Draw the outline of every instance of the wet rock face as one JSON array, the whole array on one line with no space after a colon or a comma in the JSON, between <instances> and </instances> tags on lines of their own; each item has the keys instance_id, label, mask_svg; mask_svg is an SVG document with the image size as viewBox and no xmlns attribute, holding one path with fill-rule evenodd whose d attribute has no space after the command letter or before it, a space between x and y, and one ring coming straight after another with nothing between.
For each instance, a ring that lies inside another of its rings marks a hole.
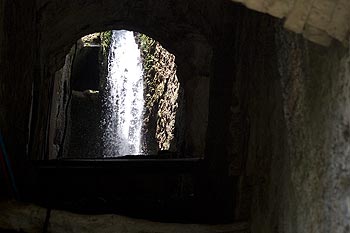
<instances>
[{"instance_id":1,"label":"wet rock face","mask_svg":"<svg viewBox=\"0 0 350 233\"><path fill-rule=\"evenodd\" d=\"M68 154L64 155L70 158L93 158L102 157L102 149L100 144L101 140L102 133L98 123L100 118L101 112L101 105L98 91L97 93L90 90L87 90L83 92L77 91L73 91L71 99L71 109L70 113L71 119L71 123Z\"/></svg>"},{"instance_id":2,"label":"wet rock face","mask_svg":"<svg viewBox=\"0 0 350 233\"><path fill-rule=\"evenodd\" d=\"M179 109L179 102L183 103L183 99L179 98L180 85L176 73L177 69L175 61L175 56L169 52L158 42L144 35L139 34L137 37L142 55L144 74L144 96L145 106L143 118L143 128L144 148L147 148L145 152L149 154L156 154L160 151L172 151L178 154L179 157L183 157L180 149L184 139L180 136L183 134L181 126L184 122L175 122L177 114L182 114ZM175 130L177 134L175 139Z\"/></svg>"}]
</instances>

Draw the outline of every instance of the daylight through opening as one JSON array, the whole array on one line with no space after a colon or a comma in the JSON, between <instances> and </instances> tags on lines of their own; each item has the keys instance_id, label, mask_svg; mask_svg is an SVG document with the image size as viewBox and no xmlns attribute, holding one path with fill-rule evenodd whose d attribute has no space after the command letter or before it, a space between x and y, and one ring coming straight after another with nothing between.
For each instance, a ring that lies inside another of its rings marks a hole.
<instances>
[{"instance_id":1,"label":"daylight through opening","mask_svg":"<svg viewBox=\"0 0 350 233\"><path fill-rule=\"evenodd\" d=\"M181 147L181 138L174 134L180 135L180 122L176 122L176 115L179 108L179 101L180 85L176 73L175 56L169 52L158 42L143 34L125 30L115 30L90 34L79 39L72 54L71 69L71 76L61 81L61 85L71 84L71 103L67 125L68 131L65 136L67 141L63 157L70 158L112 158L129 157L136 158L151 155L173 158L180 157L177 148ZM63 88L58 88L57 95L66 95Z\"/></svg>"}]
</instances>

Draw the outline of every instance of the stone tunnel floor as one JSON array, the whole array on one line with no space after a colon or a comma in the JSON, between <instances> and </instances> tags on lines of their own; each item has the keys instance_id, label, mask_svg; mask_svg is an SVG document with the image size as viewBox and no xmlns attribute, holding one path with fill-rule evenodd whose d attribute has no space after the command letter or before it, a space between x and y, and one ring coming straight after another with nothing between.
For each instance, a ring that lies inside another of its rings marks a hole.
<instances>
[{"instance_id":1,"label":"stone tunnel floor","mask_svg":"<svg viewBox=\"0 0 350 233\"><path fill-rule=\"evenodd\" d=\"M216 225L196 224L162 223L133 218L126 217L118 215L82 215L53 209L51 210L31 204L20 203L15 201L3 201L0 202L0 231L10 233L14 232L31 233L45 232L58 233L88 233L110 233L114 232L123 233L208 233L249 233L249 224L246 222Z\"/></svg>"}]
</instances>

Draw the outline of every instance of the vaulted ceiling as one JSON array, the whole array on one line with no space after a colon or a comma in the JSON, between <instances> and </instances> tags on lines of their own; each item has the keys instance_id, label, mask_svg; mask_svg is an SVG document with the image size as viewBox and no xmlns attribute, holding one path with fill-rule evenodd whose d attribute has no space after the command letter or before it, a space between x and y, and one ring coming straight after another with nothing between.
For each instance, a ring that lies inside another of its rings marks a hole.
<instances>
[{"instance_id":1,"label":"vaulted ceiling","mask_svg":"<svg viewBox=\"0 0 350 233\"><path fill-rule=\"evenodd\" d=\"M302 33L305 38L322 45L329 45L334 38L348 47L349 42L350 26L350 0L267 0L233 0L234 2L238 2L243 4L249 8L261 12L266 13L279 18L286 18L285 25L286 28L297 33Z\"/></svg>"}]
</instances>

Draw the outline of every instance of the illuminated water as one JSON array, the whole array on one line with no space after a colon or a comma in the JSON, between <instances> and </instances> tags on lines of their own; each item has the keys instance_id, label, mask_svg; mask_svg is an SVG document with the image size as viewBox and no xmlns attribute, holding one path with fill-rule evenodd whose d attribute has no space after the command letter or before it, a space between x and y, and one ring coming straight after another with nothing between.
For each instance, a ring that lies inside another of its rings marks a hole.
<instances>
[{"instance_id":1,"label":"illuminated water","mask_svg":"<svg viewBox=\"0 0 350 233\"><path fill-rule=\"evenodd\" d=\"M141 136L142 116L144 103L143 94L143 70L141 61L140 52L136 43L133 32L121 30L122 31L112 31L112 36L110 49L109 53L108 74L105 92L106 92L104 103L105 113L102 122L104 126L103 139L102 137L104 151L103 152L104 157L115 157L125 155L133 155L142 154L141 141Z\"/></svg>"}]
</instances>

